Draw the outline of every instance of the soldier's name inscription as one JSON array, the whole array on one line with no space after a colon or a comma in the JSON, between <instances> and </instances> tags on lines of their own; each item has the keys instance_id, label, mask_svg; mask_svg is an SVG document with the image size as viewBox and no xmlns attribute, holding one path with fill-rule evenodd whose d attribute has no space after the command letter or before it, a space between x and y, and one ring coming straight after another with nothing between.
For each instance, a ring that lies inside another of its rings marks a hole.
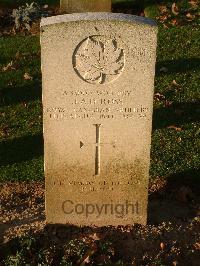
<instances>
[{"instance_id":1,"label":"soldier's name inscription","mask_svg":"<svg viewBox=\"0 0 200 266\"><path fill-rule=\"evenodd\" d=\"M62 98L65 96L68 104L65 106L49 106L44 108L44 114L50 118L59 120L62 119L117 119L122 118L126 119L131 118L144 118L148 116L149 108L145 106L138 104L134 105L132 100L134 91L130 91L126 90L122 91L95 90L83 91L64 91L62 94Z\"/></svg>"}]
</instances>

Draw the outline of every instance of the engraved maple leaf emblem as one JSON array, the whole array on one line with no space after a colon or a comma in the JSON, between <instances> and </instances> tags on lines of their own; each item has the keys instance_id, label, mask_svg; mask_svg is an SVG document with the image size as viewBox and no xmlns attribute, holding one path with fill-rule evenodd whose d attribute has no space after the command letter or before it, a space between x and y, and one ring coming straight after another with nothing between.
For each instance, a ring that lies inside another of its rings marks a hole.
<instances>
[{"instance_id":1,"label":"engraved maple leaf emblem","mask_svg":"<svg viewBox=\"0 0 200 266\"><path fill-rule=\"evenodd\" d=\"M123 50L117 47L115 40L108 40L104 43L101 41L94 40L91 36L86 41L86 43L81 50L77 53L76 58L76 68L81 74L84 79L89 82L96 82L102 85L105 81L107 76L119 74L120 70L124 67L123 55Z\"/></svg>"}]
</instances>

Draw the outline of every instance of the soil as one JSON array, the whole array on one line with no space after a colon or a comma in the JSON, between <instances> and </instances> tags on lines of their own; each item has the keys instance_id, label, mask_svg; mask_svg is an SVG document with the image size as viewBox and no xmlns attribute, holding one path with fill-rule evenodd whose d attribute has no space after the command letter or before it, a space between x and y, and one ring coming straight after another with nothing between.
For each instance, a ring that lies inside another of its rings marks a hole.
<instances>
[{"instance_id":1,"label":"soil","mask_svg":"<svg viewBox=\"0 0 200 266\"><path fill-rule=\"evenodd\" d=\"M195 266L200 265L200 194L198 189L193 186L174 183L169 185L165 179L158 178L150 183L149 194L149 205L148 214L149 218L147 226L134 225L123 227L102 227L104 228L90 227L78 228L73 226L53 225L46 225L45 219L44 186L44 182L16 182L0 183L0 258L5 258L6 254L5 250L12 244L13 239L26 235L37 237L44 242L62 244L72 239L85 239L85 241L92 243L97 240L108 241L112 242L115 253L114 257L116 261L123 258L127 265L164 265L159 262L165 262L165 265L186 265ZM0 36L15 35L14 25L10 15L13 10L5 9L0 9ZM30 34L39 34L39 23L37 20L32 26ZM59 10L50 10L51 15L57 14ZM28 34L22 28L20 34ZM126 13L132 13L128 9Z\"/></svg>"},{"instance_id":2,"label":"soil","mask_svg":"<svg viewBox=\"0 0 200 266\"><path fill-rule=\"evenodd\" d=\"M159 265L157 264L148 264L149 262L163 260L169 265L188 265L195 266L200 265L200 199L198 194L194 194L193 190L189 186L169 187L165 180L159 178L150 183L149 196L149 220L147 226L133 225L125 227L105 227L101 228L95 227L88 227L80 228L72 226L54 225L46 225L45 221L44 198L44 184L41 182L24 182L20 183L16 182L2 183L0 186L1 195L0 226L0 255L5 254L4 250L10 246L13 239L24 235L35 236L49 243L53 242L58 244L62 244L72 239L84 239L91 242L97 238L103 241L110 241L113 245L115 252L115 258L121 258L127 263L134 263L131 265Z\"/></svg>"}]
</instances>

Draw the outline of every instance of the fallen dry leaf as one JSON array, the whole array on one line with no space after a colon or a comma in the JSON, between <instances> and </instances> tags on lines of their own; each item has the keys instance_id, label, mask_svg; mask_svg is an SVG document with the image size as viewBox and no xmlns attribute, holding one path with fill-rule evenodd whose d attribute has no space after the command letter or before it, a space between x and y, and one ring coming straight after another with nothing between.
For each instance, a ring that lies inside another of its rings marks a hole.
<instances>
[{"instance_id":1,"label":"fallen dry leaf","mask_svg":"<svg viewBox=\"0 0 200 266\"><path fill-rule=\"evenodd\" d=\"M101 239L100 238L97 234L98 233L94 233L91 237L92 239L96 241Z\"/></svg>"},{"instance_id":2,"label":"fallen dry leaf","mask_svg":"<svg viewBox=\"0 0 200 266\"><path fill-rule=\"evenodd\" d=\"M27 80L33 80L33 79L32 75L31 77L29 73L25 73L24 75L24 79Z\"/></svg>"},{"instance_id":3,"label":"fallen dry leaf","mask_svg":"<svg viewBox=\"0 0 200 266\"><path fill-rule=\"evenodd\" d=\"M168 16L166 15L162 15L164 16L160 16L159 19L162 23L166 21L168 18Z\"/></svg>"},{"instance_id":4,"label":"fallen dry leaf","mask_svg":"<svg viewBox=\"0 0 200 266\"><path fill-rule=\"evenodd\" d=\"M190 21L191 21L195 19L195 15L190 15L192 14L188 13L186 15L187 20Z\"/></svg>"},{"instance_id":5,"label":"fallen dry leaf","mask_svg":"<svg viewBox=\"0 0 200 266\"><path fill-rule=\"evenodd\" d=\"M161 5L160 4L159 9L162 14L167 13L168 9L167 11L167 6L163 5Z\"/></svg>"},{"instance_id":6,"label":"fallen dry leaf","mask_svg":"<svg viewBox=\"0 0 200 266\"><path fill-rule=\"evenodd\" d=\"M163 27L166 29L170 28L165 24L163 24Z\"/></svg>"},{"instance_id":7,"label":"fallen dry leaf","mask_svg":"<svg viewBox=\"0 0 200 266\"><path fill-rule=\"evenodd\" d=\"M191 5L193 6L191 7L198 7L198 0L189 0L188 4L189 3Z\"/></svg>"},{"instance_id":8,"label":"fallen dry leaf","mask_svg":"<svg viewBox=\"0 0 200 266\"><path fill-rule=\"evenodd\" d=\"M154 99L160 101L160 100L164 100L165 98L165 96L159 93L155 93L154 95Z\"/></svg>"},{"instance_id":9,"label":"fallen dry leaf","mask_svg":"<svg viewBox=\"0 0 200 266\"><path fill-rule=\"evenodd\" d=\"M2 68L3 73L4 72L16 69L13 67L13 61L11 61L11 62L7 64L7 65Z\"/></svg>"},{"instance_id":10,"label":"fallen dry leaf","mask_svg":"<svg viewBox=\"0 0 200 266\"><path fill-rule=\"evenodd\" d=\"M27 103L26 102L22 102L22 105L25 107L27 107Z\"/></svg>"},{"instance_id":11,"label":"fallen dry leaf","mask_svg":"<svg viewBox=\"0 0 200 266\"><path fill-rule=\"evenodd\" d=\"M179 132L182 131L182 128L174 126L175 125L168 126L169 129L174 129Z\"/></svg>"},{"instance_id":12,"label":"fallen dry leaf","mask_svg":"<svg viewBox=\"0 0 200 266\"><path fill-rule=\"evenodd\" d=\"M178 24L178 21L175 19L174 18L171 22L171 24L175 26L176 25Z\"/></svg>"},{"instance_id":13,"label":"fallen dry leaf","mask_svg":"<svg viewBox=\"0 0 200 266\"><path fill-rule=\"evenodd\" d=\"M81 266L86 264L86 265L90 263L90 257L88 256L81 265Z\"/></svg>"},{"instance_id":14,"label":"fallen dry leaf","mask_svg":"<svg viewBox=\"0 0 200 266\"><path fill-rule=\"evenodd\" d=\"M198 242L194 244L194 248L197 250L200 250L200 242L199 244Z\"/></svg>"},{"instance_id":15,"label":"fallen dry leaf","mask_svg":"<svg viewBox=\"0 0 200 266\"><path fill-rule=\"evenodd\" d=\"M163 251L165 246L163 242L161 242L160 245L161 250Z\"/></svg>"},{"instance_id":16,"label":"fallen dry leaf","mask_svg":"<svg viewBox=\"0 0 200 266\"><path fill-rule=\"evenodd\" d=\"M181 87L180 86L176 81L177 80L173 80L172 82L172 86L173 85L177 87Z\"/></svg>"},{"instance_id":17,"label":"fallen dry leaf","mask_svg":"<svg viewBox=\"0 0 200 266\"><path fill-rule=\"evenodd\" d=\"M181 89L181 85L176 82L176 80L173 80L172 82L172 86L176 87L175 92L179 92Z\"/></svg>"},{"instance_id":18,"label":"fallen dry leaf","mask_svg":"<svg viewBox=\"0 0 200 266\"><path fill-rule=\"evenodd\" d=\"M89 249L82 258L77 261L77 264L80 265L85 265L85 264L90 262L90 258L97 250L97 246L94 244L92 247L92 249Z\"/></svg>"},{"instance_id":19,"label":"fallen dry leaf","mask_svg":"<svg viewBox=\"0 0 200 266\"><path fill-rule=\"evenodd\" d=\"M178 7L177 8L176 3L173 3L172 6L172 12L174 15L178 15L179 14Z\"/></svg>"}]
</instances>

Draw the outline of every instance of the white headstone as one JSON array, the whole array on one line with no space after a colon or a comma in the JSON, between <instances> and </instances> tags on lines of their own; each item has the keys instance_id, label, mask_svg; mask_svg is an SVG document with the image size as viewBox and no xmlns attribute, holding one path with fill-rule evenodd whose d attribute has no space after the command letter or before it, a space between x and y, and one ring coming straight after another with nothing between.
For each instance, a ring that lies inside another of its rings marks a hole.
<instances>
[{"instance_id":1,"label":"white headstone","mask_svg":"<svg viewBox=\"0 0 200 266\"><path fill-rule=\"evenodd\" d=\"M155 22L149 19L130 15L105 13L86 13L82 14L64 15L42 19L41 30L44 122L45 165L46 191L46 214L48 223L67 223L79 225L125 225L135 223L147 224L147 206L152 120L154 81L156 53L157 29Z\"/></svg>"}]
</instances>

